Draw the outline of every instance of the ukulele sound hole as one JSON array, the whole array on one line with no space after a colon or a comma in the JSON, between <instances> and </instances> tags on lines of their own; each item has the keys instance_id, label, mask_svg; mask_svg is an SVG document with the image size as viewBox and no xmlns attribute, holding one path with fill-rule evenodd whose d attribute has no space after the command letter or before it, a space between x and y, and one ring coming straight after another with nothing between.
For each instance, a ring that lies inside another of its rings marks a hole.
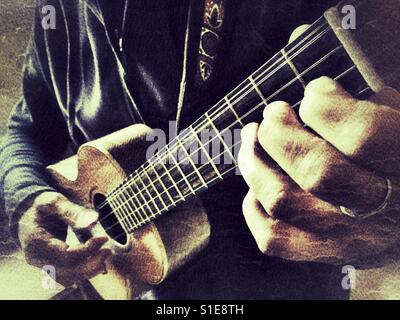
<instances>
[{"instance_id":1,"label":"ukulele sound hole","mask_svg":"<svg viewBox=\"0 0 400 320\"><path fill-rule=\"evenodd\" d=\"M105 196L97 193L94 197L94 205L96 209L99 214L99 221L102 226L110 237L119 243L123 245L127 244L128 238L126 232L125 232L114 213L112 212L112 208L105 202L106 198Z\"/></svg>"}]
</instances>

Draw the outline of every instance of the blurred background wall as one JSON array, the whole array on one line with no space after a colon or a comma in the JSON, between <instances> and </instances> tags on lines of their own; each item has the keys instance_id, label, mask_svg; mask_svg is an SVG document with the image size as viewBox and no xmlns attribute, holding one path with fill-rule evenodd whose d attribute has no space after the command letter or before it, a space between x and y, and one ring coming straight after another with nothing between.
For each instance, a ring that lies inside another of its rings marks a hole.
<instances>
[{"instance_id":1,"label":"blurred background wall","mask_svg":"<svg viewBox=\"0 0 400 320\"><path fill-rule=\"evenodd\" d=\"M7 120L10 110L19 98L21 87L21 72L23 65L25 49L30 35L35 0L0 0L0 138L4 134ZM8 238L7 220L5 218L0 205L0 253L6 251L10 244Z\"/></svg>"},{"instance_id":2,"label":"blurred background wall","mask_svg":"<svg viewBox=\"0 0 400 320\"><path fill-rule=\"evenodd\" d=\"M10 110L17 100L20 92L20 75L24 59L23 56L30 33L32 20L32 12L35 4L35 0L1 0L0 3L0 135L4 134L6 121Z\"/></svg>"}]
</instances>

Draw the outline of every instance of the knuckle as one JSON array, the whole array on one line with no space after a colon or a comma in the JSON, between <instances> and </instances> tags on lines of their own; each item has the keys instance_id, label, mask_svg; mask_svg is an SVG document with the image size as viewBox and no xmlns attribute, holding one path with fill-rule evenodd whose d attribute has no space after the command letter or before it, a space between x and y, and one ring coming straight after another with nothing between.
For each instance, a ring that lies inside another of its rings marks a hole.
<instances>
[{"instance_id":1,"label":"knuckle","mask_svg":"<svg viewBox=\"0 0 400 320\"><path fill-rule=\"evenodd\" d=\"M245 197L242 203L242 211L245 216L249 216L254 210L256 210L254 202L251 196L250 197L250 193L248 193Z\"/></svg>"},{"instance_id":2,"label":"knuckle","mask_svg":"<svg viewBox=\"0 0 400 320\"><path fill-rule=\"evenodd\" d=\"M238 157L238 162L239 168L244 177L248 179L252 179L257 176L257 172L256 168L255 163L254 164L255 159L249 152L241 151L240 150Z\"/></svg>"},{"instance_id":3,"label":"knuckle","mask_svg":"<svg viewBox=\"0 0 400 320\"><path fill-rule=\"evenodd\" d=\"M264 119L261 123L259 129L257 133L257 138L260 144L264 147L270 140L271 131L275 129L274 128L275 124L270 124Z\"/></svg>"},{"instance_id":4,"label":"knuckle","mask_svg":"<svg viewBox=\"0 0 400 320\"><path fill-rule=\"evenodd\" d=\"M297 142L294 136L293 139L288 139L280 144L280 148L283 155L289 159L300 159L305 156L306 156L308 151L304 144L299 142L298 140Z\"/></svg>"},{"instance_id":5,"label":"knuckle","mask_svg":"<svg viewBox=\"0 0 400 320\"><path fill-rule=\"evenodd\" d=\"M328 190L331 190L341 173L342 161L336 157L332 157L326 154L327 152L323 146L328 143L321 142L322 146L312 151L302 162L306 162L305 167L303 165L303 178L300 183L303 190L309 193L318 195L323 194Z\"/></svg>"},{"instance_id":6,"label":"knuckle","mask_svg":"<svg viewBox=\"0 0 400 320\"><path fill-rule=\"evenodd\" d=\"M319 116L319 108L315 108L314 106L313 99L309 97L305 96L299 107L299 115L301 119L305 124L309 124L315 119Z\"/></svg>"},{"instance_id":7,"label":"knuckle","mask_svg":"<svg viewBox=\"0 0 400 320\"><path fill-rule=\"evenodd\" d=\"M382 131L377 128L379 127L376 123L377 116L370 118L368 122L358 122L358 124L351 127L342 131L343 140L341 138L342 144L341 149L344 154L349 158L355 161L362 161L368 158L374 152L377 147L377 141L381 136Z\"/></svg>"},{"instance_id":8,"label":"knuckle","mask_svg":"<svg viewBox=\"0 0 400 320\"><path fill-rule=\"evenodd\" d=\"M274 230L278 223L280 222L276 221L272 223L272 227L270 230L266 230L266 232L261 236L256 239L257 246L260 251L261 252L265 255L275 255L277 254L276 249L276 242L277 244L276 234Z\"/></svg>"},{"instance_id":9,"label":"knuckle","mask_svg":"<svg viewBox=\"0 0 400 320\"><path fill-rule=\"evenodd\" d=\"M244 149L244 142L242 142L242 146L239 151L238 154L238 165L241 170L245 169L248 161L247 153Z\"/></svg>"},{"instance_id":10,"label":"knuckle","mask_svg":"<svg viewBox=\"0 0 400 320\"><path fill-rule=\"evenodd\" d=\"M284 187L276 193L272 200L270 205L266 208L265 208L269 215L270 215L275 218L281 218L287 215L288 214L288 210L289 204L291 197L291 193L289 189L290 188Z\"/></svg>"},{"instance_id":11,"label":"knuckle","mask_svg":"<svg viewBox=\"0 0 400 320\"><path fill-rule=\"evenodd\" d=\"M345 155L349 158L358 162L358 160L362 160L364 158L369 154L370 146L364 140L363 142L355 139L353 140L352 138L352 142L346 143L343 147L343 151Z\"/></svg>"},{"instance_id":12,"label":"knuckle","mask_svg":"<svg viewBox=\"0 0 400 320\"><path fill-rule=\"evenodd\" d=\"M264 122L269 126L275 127L277 124L280 125L287 125L291 123L292 121L292 111L290 105L285 102L281 101L277 101L277 102L272 103L266 108L265 109L263 114L264 118Z\"/></svg>"}]
</instances>

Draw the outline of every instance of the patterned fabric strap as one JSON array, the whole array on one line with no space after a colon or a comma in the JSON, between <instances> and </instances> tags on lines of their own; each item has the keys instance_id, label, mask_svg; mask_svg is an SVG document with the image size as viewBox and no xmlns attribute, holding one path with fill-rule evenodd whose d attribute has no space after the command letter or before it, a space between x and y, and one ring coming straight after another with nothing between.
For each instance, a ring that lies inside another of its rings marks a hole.
<instances>
[{"instance_id":1,"label":"patterned fabric strap","mask_svg":"<svg viewBox=\"0 0 400 320\"><path fill-rule=\"evenodd\" d=\"M206 85L211 79L213 74L214 66L217 55L217 48L220 41L225 12L225 4L226 0L205 0L205 5L200 38L199 52L196 76L196 80L199 84Z\"/></svg>"}]
</instances>

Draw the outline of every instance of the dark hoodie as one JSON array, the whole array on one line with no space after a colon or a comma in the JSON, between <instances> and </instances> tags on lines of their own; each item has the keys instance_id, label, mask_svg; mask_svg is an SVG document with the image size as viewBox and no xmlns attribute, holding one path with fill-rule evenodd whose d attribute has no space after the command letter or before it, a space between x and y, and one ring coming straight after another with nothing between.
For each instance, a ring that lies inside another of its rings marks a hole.
<instances>
[{"instance_id":1,"label":"dark hoodie","mask_svg":"<svg viewBox=\"0 0 400 320\"><path fill-rule=\"evenodd\" d=\"M227 1L225 25L213 79L206 88L196 85L194 74L196 66L203 1L162 0L158 1L112 0L49 0L40 2L36 11L34 28L27 52L23 80L23 94L12 112L8 125L8 131L1 144L0 163L0 186L5 212L9 215L14 236L20 213L18 207L42 192L54 190L43 169L50 163L60 160L69 145L74 152L84 143L135 123L145 123L151 127L166 129L170 120L176 120L178 113L181 128L190 123L284 45L293 29L299 25L312 22L336 1L265 0ZM258 251L241 215L241 204L246 188L240 177L234 177L229 181L222 183L203 196L209 209L212 226L212 238L209 247L196 259L173 276L156 290L158 298L226 298L264 299L273 298L344 298L348 295L341 287L341 269L318 264L288 262L264 256ZM56 9L56 30L44 30L41 25L41 7L52 4ZM183 76L187 83L182 110L177 110L180 86ZM184 55L186 32L189 37ZM187 65L186 72L182 72L183 64Z\"/></svg>"}]
</instances>

